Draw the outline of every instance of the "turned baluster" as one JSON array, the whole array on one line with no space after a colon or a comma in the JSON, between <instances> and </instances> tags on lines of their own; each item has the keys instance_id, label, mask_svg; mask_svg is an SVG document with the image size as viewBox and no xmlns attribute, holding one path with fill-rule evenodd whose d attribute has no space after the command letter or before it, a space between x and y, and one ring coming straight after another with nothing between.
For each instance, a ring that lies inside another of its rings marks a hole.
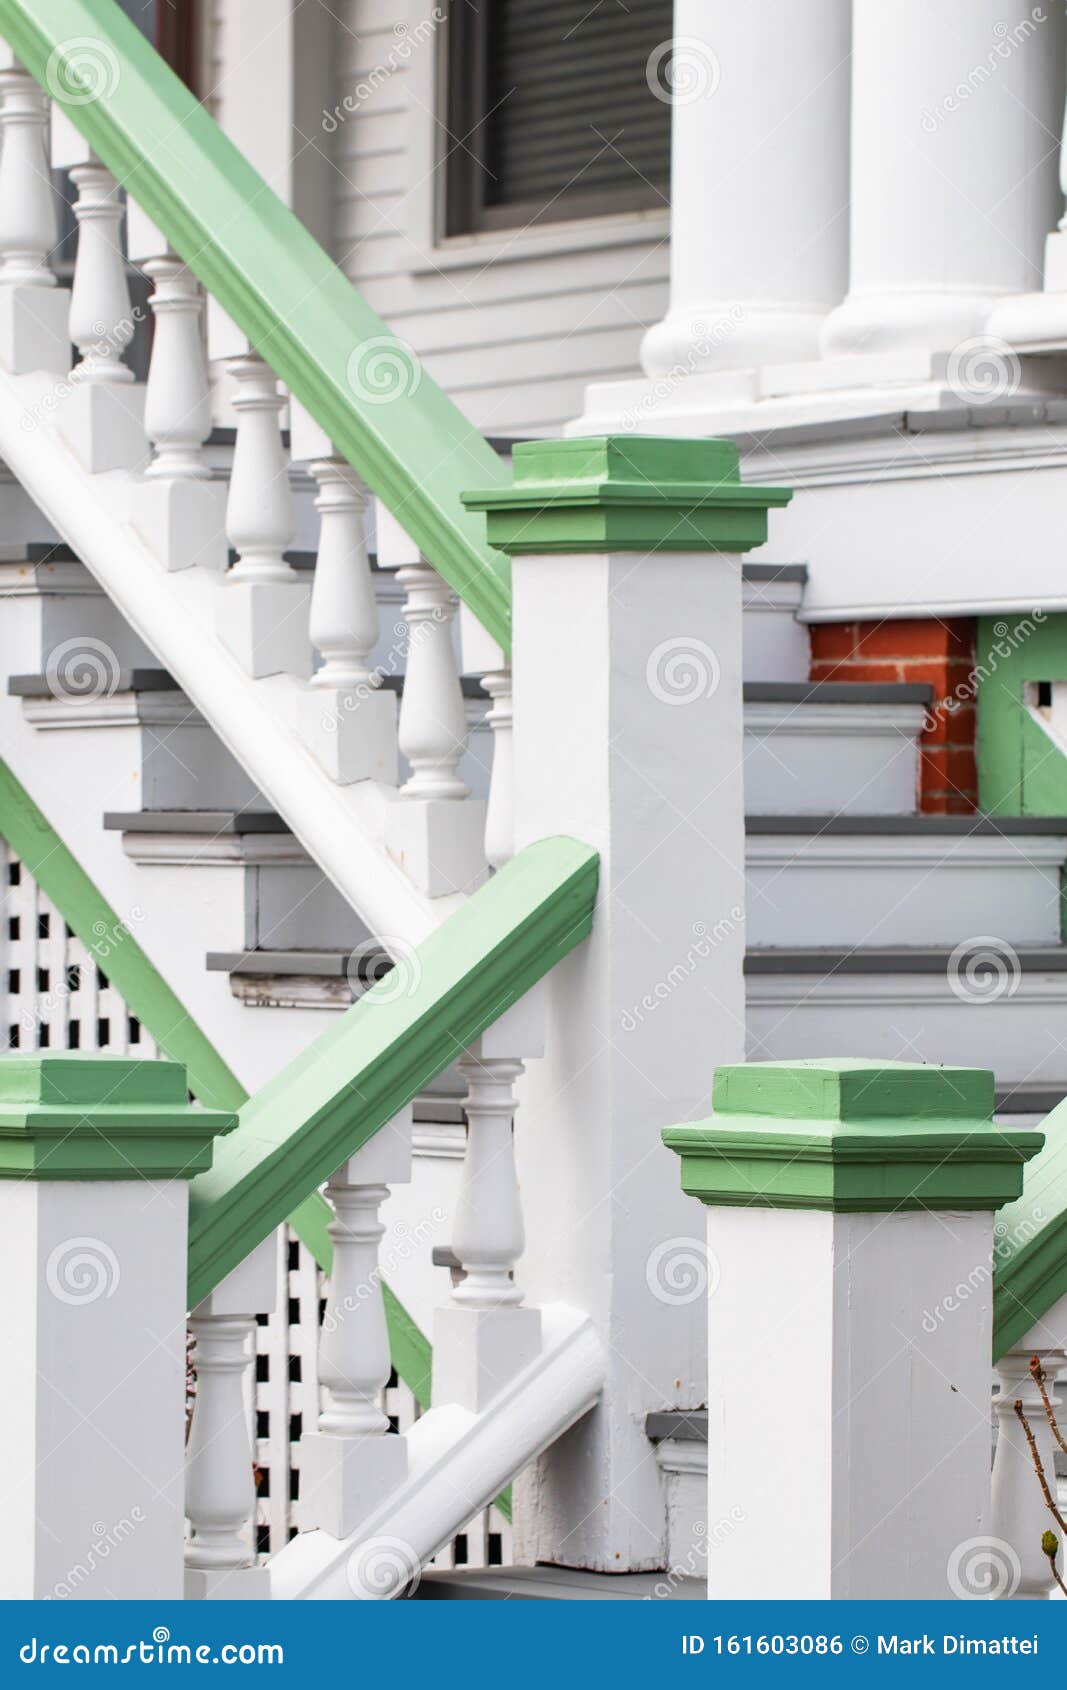
<instances>
[{"instance_id":1,"label":"turned baluster","mask_svg":"<svg viewBox=\"0 0 1067 1690\"><path fill-rule=\"evenodd\" d=\"M522 1060L467 1056L457 1064L469 1087L464 1106L468 1123L467 1145L451 1245L465 1275L451 1293L456 1304L485 1309L522 1303L523 1295L511 1276L516 1262L524 1250L525 1237L515 1164L513 1123L517 1105L513 1086L525 1069Z\"/></svg>"},{"instance_id":2,"label":"turned baluster","mask_svg":"<svg viewBox=\"0 0 1067 1690\"><path fill-rule=\"evenodd\" d=\"M365 537L366 491L358 476L344 460L334 458L312 462L309 469L319 488L315 503L322 520L311 602L310 638L325 660L310 684L318 688L352 689L376 684L368 663L378 639L379 619Z\"/></svg>"},{"instance_id":3,"label":"turned baluster","mask_svg":"<svg viewBox=\"0 0 1067 1690\"><path fill-rule=\"evenodd\" d=\"M56 200L49 169L48 147L49 101L31 76L22 68L9 68L0 72L0 284L54 288L57 282L49 262L58 237Z\"/></svg>"},{"instance_id":4,"label":"turned baluster","mask_svg":"<svg viewBox=\"0 0 1067 1690\"><path fill-rule=\"evenodd\" d=\"M203 295L196 280L178 257L171 253L147 259L143 268L155 285L150 301L155 327L145 400L145 430L155 450L147 472L149 476L190 479L207 479L211 472L202 446L211 430L211 401L202 327Z\"/></svg>"},{"instance_id":5,"label":"turned baluster","mask_svg":"<svg viewBox=\"0 0 1067 1690\"><path fill-rule=\"evenodd\" d=\"M509 668L485 673L481 679L482 686L493 702L486 719L493 736L493 756L485 828L485 852L487 863L496 870L503 867L514 855L514 769L512 676Z\"/></svg>"},{"instance_id":6,"label":"turned baluster","mask_svg":"<svg viewBox=\"0 0 1067 1690\"><path fill-rule=\"evenodd\" d=\"M325 1192L335 1214L328 1227L333 1253L318 1358L319 1381L325 1395L316 1431L304 1437L302 1448L302 1512L305 1524L317 1526L337 1536L348 1536L369 1508L406 1470L406 1447L402 1438L388 1434L389 1424L382 1407L382 1396L392 1368L378 1247L386 1231L379 1212L391 1185L411 1180L412 1113L410 1107L382 1129L329 1179Z\"/></svg>"},{"instance_id":7,"label":"turned baluster","mask_svg":"<svg viewBox=\"0 0 1067 1690\"><path fill-rule=\"evenodd\" d=\"M232 402L236 415L236 438L227 510L227 533L238 555L229 577L230 583L270 583L292 585L298 578L283 555L294 534L292 498L279 421L284 402L273 373L262 359L252 353L228 361L226 368L237 384Z\"/></svg>"},{"instance_id":8,"label":"turned baluster","mask_svg":"<svg viewBox=\"0 0 1067 1690\"><path fill-rule=\"evenodd\" d=\"M1052 1495L1055 1500L1054 1443L1037 1383L1031 1375L1030 1362L1035 1351L1020 1349L1003 1356L995 1365L1000 1387L993 1404L999 1431L993 1468L988 1576L995 1586L990 1593L1007 1600L1046 1599L1057 1586L1042 1545L1042 1535L1051 1529L1058 1538L1063 1536L1045 1505L1028 1441L1014 1406L1020 1401ZM1054 1380L1067 1363L1067 1355L1061 1350L1036 1351L1046 1377L1045 1389L1055 1410L1060 1400L1054 1395Z\"/></svg>"},{"instance_id":9,"label":"turned baluster","mask_svg":"<svg viewBox=\"0 0 1067 1690\"><path fill-rule=\"evenodd\" d=\"M121 241L122 208L116 179L102 163L92 162L76 165L69 172L79 194L72 209L79 229L70 314L70 335L81 356L75 368L80 382L108 384L133 383L133 373L122 361L122 353L133 338L134 324Z\"/></svg>"},{"instance_id":10,"label":"turned baluster","mask_svg":"<svg viewBox=\"0 0 1067 1690\"><path fill-rule=\"evenodd\" d=\"M397 578L406 591L404 618L408 628L408 650L399 724L399 744L413 771L400 792L404 799L463 800L470 790L457 771L467 744L466 713L452 640L455 601L450 588L427 563L418 563L400 568Z\"/></svg>"}]
</instances>

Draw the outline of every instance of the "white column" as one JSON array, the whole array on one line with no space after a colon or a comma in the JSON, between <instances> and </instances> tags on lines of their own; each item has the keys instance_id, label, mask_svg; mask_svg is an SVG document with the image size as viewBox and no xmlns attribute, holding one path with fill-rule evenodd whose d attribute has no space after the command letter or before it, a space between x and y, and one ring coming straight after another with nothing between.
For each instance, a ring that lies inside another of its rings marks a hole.
<instances>
[{"instance_id":1,"label":"white column","mask_svg":"<svg viewBox=\"0 0 1067 1690\"><path fill-rule=\"evenodd\" d=\"M388 848L416 883L431 897L472 889L485 874L484 838L485 803L473 799L458 769L467 745L466 713L453 636L456 602L450 587L430 565L417 556L399 567L398 578L406 593L404 615L408 636L398 735L399 745L411 771L390 814L387 830Z\"/></svg>"},{"instance_id":2,"label":"white column","mask_svg":"<svg viewBox=\"0 0 1067 1690\"><path fill-rule=\"evenodd\" d=\"M367 491L350 464L332 453L311 461L309 470L319 489L315 503L322 519L311 601L310 639L323 658L303 700L301 721L304 739L328 773L342 785L373 778L395 787L397 776L397 700L392 690L381 687L369 664L379 637L379 614L366 539ZM302 426L314 426L308 417Z\"/></svg>"},{"instance_id":3,"label":"white column","mask_svg":"<svg viewBox=\"0 0 1067 1690\"><path fill-rule=\"evenodd\" d=\"M156 236L142 267L155 284L150 303L155 323L145 402L145 429L155 450L136 500L135 523L170 571L196 566L222 572L228 563L225 528L226 489L222 482L213 482L203 445L211 431L211 402L204 337L204 298L197 280L177 256ZM136 235L152 240L151 226L140 214L130 212L131 256L139 257L132 244Z\"/></svg>"},{"instance_id":4,"label":"white column","mask_svg":"<svg viewBox=\"0 0 1067 1690\"><path fill-rule=\"evenodd\" d=\"M785 6L778 0L675 0L675 51L649 61L649 85L672 104L671 289L669 316L646 335L641 357L649 376L731 370L816 357L820 321L842 296L847 279L849 0L811 0Z\"/></svg>"},{"instance_id":5,"label":"white column","mask_svg":"<svg viewBox=\"0 0 1067 1690\"><path fill-rule=\"evenodd\" d=\"M378 1214L391 1185L411 1181L412 1110L408 1107L343 1164L327 1183L326 1194L335 1212L328 1229L333 1255L320 1342L318 1377L324 1393L317 1429L302 1439L302 1511L305 1524L323 1529L336 1537L347 1537L406 1472L406 1447L403 1438L390 1432L381 1402L392 1364L381 1280L388 1275L389 1263L381 1260L379 1247L386 1230Z\"/></svg>"},{"instance_id":6,"label":"white column","mask_svg":"<svg viewBox=\"0 0 1067 1690\"><path fill-rule=\"evenodd\" d=\"M0 361L15 375L38 369L64 374L69 367L69 292L57 288L51 260L58 233L57 205L49 168L49 102L34 80L4 48L0 52Z\"/></svg>"},{"instance_id":7,"label":"white column","mask_svg":"<svg viewBox=\"0 0 1067 1690\"><path fill-rule=\"evenodd\" d=\"M238 420L226 518L229 540L239 556L225 579L216 607L219 635L254 679L282 672L306 677L312 668L308 627L310 583L302 582L283 555L293 538L294 523L288 464L280 432L280 415L284 402L274 375L262 358L253 353L230 360L226 368L237 384L232 402Z\"/></svg>"},{"instance_id":8,"label":"white column","mask_svg":"<svg viewBox=\"0 0 1067 1690\"><path fill-rule=\"evenodd\" d=\"M1055 228L1048 234L1045 244L1043 289L1004 300L995 310L988 325L989 334L1023 350L1062 350L1067 344L1067 212L1062 213ZM1059 153L1059 191L1061 200L1067 200L1067 111L1065 111Z\"/></svg>"},{"instance_id":9,"label":"white column","mask_svg":"<svg viewBox=\"0 0 1067 1690\"><path fill-rule=\"evenodd\" d=\"M982 332L997 300L1040 286L1042 243L1056 216L1056 155L1049 138L1059 134L1063 99L1064 26L1062 5L1017 0L947 0L933 7L924 0L854 0L850 295L824 326L824 354L949 351Z\"/></svg>"},{"instance_id":10,"label":"white column","mask_svg":"<svg viewBox=\"0 0 1067 1690\"><path fill-rule=\"evenodd\" d=\"M192 1312L189 1325L195 1341L196 1395L186 1455L186 1509L190 1530L186 1553L186 1599L263 1599L269 1596L269 1574L256 1566L253 1416L256 1316L273 1312L277 1296L277 1238L273 1233Z\"/></svg>"}]
</instances>

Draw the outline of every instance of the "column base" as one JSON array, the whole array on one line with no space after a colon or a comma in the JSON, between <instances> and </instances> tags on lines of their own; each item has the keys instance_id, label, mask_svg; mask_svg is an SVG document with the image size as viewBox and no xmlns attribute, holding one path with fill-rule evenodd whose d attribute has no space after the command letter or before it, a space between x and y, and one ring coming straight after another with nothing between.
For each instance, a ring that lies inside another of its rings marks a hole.
<instances>
[{"instance_id":1,"label":"column base","mask_svg":"<svg viewBox=\"0 0 1067 1690\"><path fill-rule=\"evenodd\" d=\"M225 530L226 486L206 479L147 478L137 492L133 517L134 526L154 551L167 571L178 571L197 566L219 573L227 569L228 545Z\"/></svg>"},{"instance_id":2,"label":"column base","mask_svg":"<svg viewBox=\"0 0 1067 1690\"><path fill-rule=\"evenodd\" d=\"M452 1403L479 1414L512 1379L535 1360L541 1349L541 1314L539 1309L506 1307L490 1309L444 1308L435 1311L432 1401L434 1407Z\"/></svg>"},{"instance_id":3,"label":"column base","mask_svg":"<svg viewBox=\"0 0 1067 1690\"><path fill-rule=\"evenodd\" d=\"M397 729L398 705L396 694L387 689L368 686L350 689L309 686L301 701L300 728L302 740L328 775L341 786L371 779L395 787L398 773Z\"/></svg>"},{"instance_id":4,"label":"column base","mask_svg":"<svg viewBox=\"0 0 1067 1690\"><path fill-rule=\"evenodd\" d=\"M283 672L305 679L311 675L311 653L309 628L311 582L236 581L230 578L223 583L216 610L216 627L220 638L252 678L258 679Z\"/></svg>"},{"instance_id":5,"label":"column base","mask_svg":"<svg viewBox=\"0 0 1067 1690\"><path fill-rule=\"evenodd\" d=\"M347 1538L404 1478L407 1472L407 1446L403 1437L392 1433L348 1438L315 1432L304 1437L301 1443L301 1513L304 1529L322 1529L337 1538Z\"/></svg>"},{"instance_id":6,"label":"column base","mask_svg":"<svg viewBox=\"0 0 1067 1690\"><path fill-rule=\"evenodd\" d=\"M823 358L908 351L950 351L968 338L981 336L986 329L990 313L997 303L996 297L983 293L931 293L929 292L856 293L848 298L826 318L818 340Z\"/></svg>"},{"instance_id":7,"label":"column base","mask_svg":"<svg viewBox=\"0 0 1067 1690\"><path fill-rule=\"evenodd\" d=\"M471 890L482 883L487 873L484 848L486 803L478 799L399 799L390 809L386 826L386 842L389 853L426 896L433 897Z\"/></svg>"},{"instance_id":8,"label":"column base","mask_svg":"<svg viewBox=\"0 0 1067 1690\"><path fill-rule=\"evenodd\" d=\"M143 424L145 389L142 384L79 380L74 372L71 379L71 390L58 408L57 415L60 432L86 471L95 475L118 469L136 470L145 466L149 456L149 447Z\"/></svg>"},{"instance_id":9,"label":"column base","mask_svg":"<svg viewBox=\"0 0 1067 1690\"><path fill-rule=\"evenodd\" d=\"M800 361L818 357L819 331L829 306L800 307L737 300L715 301L671 310L662 322L652 327L642 339L641 365L651 378L664 378L729 370L741 372L768 363Z\"/></svg>"},{"instance_id":10,"label":"column base","mask_svg":"<svg viewBox=\"0 0 1067 1690\"><path fill-rule=\"evenodd\" d=\"M70 371L71 347L68 324L70 305L70 291L63 288L19 284L0 288L0 362L8 372L17 376L40 370L63 377Z\"/></svg>"},{"instance_id":11,"label":"column base","mask_svg":"<svg viewBox=\"0 0 1067 1690\"><path fill-rule=\"evenodd\" d=\"M226 1569L211 1569L187 1568L185 1574L184 1595L186 1600L269 1600L271 1595L269 1568L264 1566Z\"/></svg>"}]
</instances>

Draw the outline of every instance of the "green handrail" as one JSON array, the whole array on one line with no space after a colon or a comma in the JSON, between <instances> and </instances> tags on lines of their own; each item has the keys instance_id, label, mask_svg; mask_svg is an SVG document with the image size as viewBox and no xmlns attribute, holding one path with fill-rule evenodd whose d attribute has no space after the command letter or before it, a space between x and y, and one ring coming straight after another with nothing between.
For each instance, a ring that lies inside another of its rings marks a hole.
<instances>
[{"instance_id":1,"label":"green handrail","mask_svg":"<svg viewBox=\"0 0 1067 1690\"><path fill-rule=\"evenodd\" d=\"M0 0L0 31L22 62L63 108L96 152L420 548L506 652L510 650L511 591L508 561L486 543L483 517L462 507L461 490L505 482L507 467L359 293L112 0ZM397 392L387 403L375 377L393 371Z\"/></svg>"},{"instance_id":2,"label":"green handrail","mask_svg":"<svg viewBox=\"0 0 1067 1690\"><path fill-rule=\"evenodd\" d=\"M996 1216L994 1242L994 1360L1006 1353L1067 1294L1067 1099L1042 1121L1045 1146L1027 1167L1021 1196Z\"/></svg>"}]
</instances>

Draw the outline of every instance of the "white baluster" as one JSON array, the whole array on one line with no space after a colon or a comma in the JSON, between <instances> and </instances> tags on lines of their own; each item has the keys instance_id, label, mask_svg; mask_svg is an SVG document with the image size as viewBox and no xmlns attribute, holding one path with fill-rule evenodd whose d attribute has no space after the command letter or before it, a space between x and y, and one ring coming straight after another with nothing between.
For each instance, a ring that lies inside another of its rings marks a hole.
<instances>
[{"instance_id":1,"label":"white baluster","mask_svg":"<svg viewBox=\"0 0 1067 1690\"><path fill-rule=\"evenodd\" d=\"M143 426L144 390L121 357L134 335L134 315L128 288L121 236L123 213L116 177L96 159L73 164L69 173L78 193L73 209L79 232L70 309L70 334L80 354L71 376L72 391L65 395L57 414L61 430L86 469L94 474L118 468L134 468L145 464L148 448Z\"/></svg>"},{"instance_id":2,"label":"white baluster","mask_svg":"<svg viewBox=\"0 0 1067 1690\"><path fill-rule=\"evenodd\" d=\"M57 201L49 169L49 102L30 75L9 56L0 73L0 361L14 375L42 369L59 375L69 371L69 290L57 288L50 260L58 235Z\"/></svg>"},{"instance_id":3,"label":"white baluster","mask_svg":"<svg viewBox=\"0 0 1067 1690\"><path fill-rule=\"evenodd\" d=\"M486 719L493 733L493 756L485 830L485 852L488 863L495 869L503 867L514 855L514 788L513 705L512 676L509 668L483 674L481 684L493 702Z\"/></svg>"},{"instance_id":4,"label":"white baluster","mask_svg":"<svg viewBox=\"0 0 1067 1690\"><path fill-rule=\"evenodd\" d=\"M272 1312L277 1300L277 1234L270 1235L193 1311L189 1324L195 1340L196 1395L186 1457L186 1514L191 1528L186 1548L186 1597L194 1599L267 1595L267 1573L255 1567L255 1518L254 1445L252 1439L256 1314Z\"/></svg>"},{"instance_id":5,"label":"white baluster","mask_svg":"<svg viewBox=\"0 0 1067 1690\"><path fill-rule=\"evenodd\" d=\"M150 301L155 325L151 360L146 390L145 429L156 451L146 473L158 477L203 478L211 475L203 447L211 428L211 400L202 325L203 297L198 282L177 256L171 253L146 260L143 268L155 285Z\"/></svg>"},{"instance_id":6,"label":"white baluster","mask_svg":"<svg viewBox=\"0 0 1067 1690\"><path fill-rule=\"evenodd\" d=\"M477 1058L467 1055L457 1064L469 1087L464 1106L468 1122L467 1146L451 1245L465 1275L453 1291L454 1302L472 1307L489 1308L522 1303L522 1292L513 1282L512 1271L524 1248L525 1238L515 1165L513 1124L517 1104L513 1086L524 1070L524 1062L516 1059Z\"/></svg>"},{"instance_id":7,"label":"white baluster","mask_svg":"<svg viewBox=\"0 0 1067 1690\"><path fill-rule=\"evenodd\" d=\"M466 712L452 637L456 605L452 592L434 569L422 561L401 566L397 576L406 593L404 617L408 630L408 646L399 721L399 744L412 770L389 819L388 846L414 880L430 897L468 889L484 876L485 802L470 800L468 786L457 771L467 745Z\"/></svg>"},{"instance_id":8,"label":"white baluster","mask_svg":"<svg viewBox=\"0 0 1067 1690\"><path fill-rule=\"evenodd\" d=\"M225 526L226 490L222 483L214 483L203 446L212 426L210 386L203 335L203 295L196 280L175 253L166 249L144 259L143 269L155 283L150 302L155 324L145 403L145 429L155 451L136 501L134 522L170 571L195 566L224 571L228 559Z\"/></svg>"},{"instance_id":9,"label":"white baluster","mask_svg":"<svg viewBox=\"0 0 1067 1690\"><path fill-rule=\"evenodd\" d=\"M325 1192L335 1211L327 1230L334 1250L317 1362L324 1399L317 1430L302 1440L302 1511L304 1522L343 1537L352 1532L370 1508L406 1471L406 1447L403 1438L389 1433L381 1398L392 1369L378 1249L386 1230L378 1215L392 1185L411 1178L412 1113L410 1107L382 1129L331 1177Z\"/></svg>"},{"instance_id":10,"label":"white baluster","mask_svg":"<svg viewBox=\"0 0 1067 1690\"><path fill-rule=\"evenodd\" d=\"M49 101L26 70L11 67L0 74L0 285L24 284L54 289L56 280L49 262L59 234L55 195L49 171L48 148Z\"/></svg>"},{"instance_id":11,"label":"white baluster","mask_svg":"<svg viewBox=\"0 0 1067 1690\"><path fill-rule=\"evenodd\" d=\"M230 360L226 368L237 384L232 403L237 416L236 440L226 517L229 540L239 555L218 602L219 630L222 638L254 678L281 672L307 676L311 668L308 632L309 583L302 582L283 555L294 534L292 499L279 422L284 402L272 371L259 356L252 353Z\"/></svg>"},{"instance_id":12,"label":"white baluster","mask_svg":"<svg viewBox=\"0 0 1067 1690\"><path fill-rule=\"evenodd\" d=\"M1006 1600L1046 1599L1056 1587L1048 1560L1041 1548L1042 1535L1051 1529L1062 1541L1063 1535L1045 1504L1029 1444L1014 1405L1019 1401L1034 1440L1050 1491L1055 1500L1054 1443L1038 1387L1029 1370L1034 1350L1022 1349L1008 1353L995 1364L1001 1390L993 1402L999 1432L993 1468L990 1537L995 1541L990 1553L996 1557L998 1592ZM1055 1410L1060 1400L1053 1395L1053 1380L1067 1363L1067 1355L1061 1350L1036 1351L1046 1377L1046 1391Z\"/></svg>"},{"instance_id":13,"label":"white baluster","mask_svg":"<svg viewBox=\"0 0 1067 1690\"><path fill-rule=\"evenodd\" d=\"M80 382L133 383L133 373L122 361L122 353L133 337L134 324L120 236L123 212L114 175L101 163L88 163L73 167L69 174L79 193L73 208L78 227L78 243L71 303L70 333L81 355L76 368Z\"/></svg>"}]
</instances>

